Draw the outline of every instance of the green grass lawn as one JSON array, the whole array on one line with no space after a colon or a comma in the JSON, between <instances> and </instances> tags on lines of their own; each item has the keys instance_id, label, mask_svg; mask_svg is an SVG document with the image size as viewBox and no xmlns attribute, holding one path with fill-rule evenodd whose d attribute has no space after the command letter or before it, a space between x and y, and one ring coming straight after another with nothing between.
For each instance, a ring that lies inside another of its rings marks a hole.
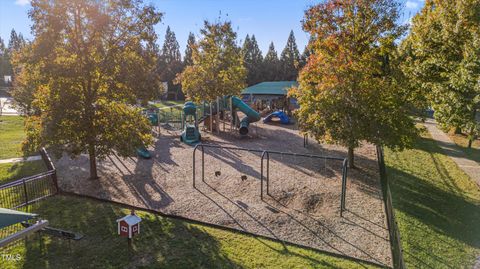
<instances>
[{"instance_id":1,"label":"green grass lawn","mask_svg":"<svg viewBox=\"0 0 480 269\"><path fill-rule=\"evenodd\" d=\"M174 101L166 100L161 102L154 105L158 107L159 108L163 108L178 105L182 105L187 101L181 100L183 101Z\"/></svg>"},{"instance_id":2,"label":"green grass lawn","mask_svg":"<svg viewBox=\"0 0 480 269\"><path fill-rule=\"evenodd\" d=\"M463 173L451 159L443 154L436 143L424 133L424 137L417 142L415 148L401 152L394 152L386 150L385 155L387 167L387 174L391 182L391 188L396 217L400 230L402 244L406 263L408 268L472 268L475 258L480 256L480 191L477 185L471 181L467 175Z\"/></svg>"},{"instance_id":3,"label":"green grass lawn","mask_svg":"<svg viewBox=\"0 0 480 269\"><path fill-rule=\"evenodd\" d=\"M83 240L70 242L66 240L44 235L34 235L13 245L8 251L11 254L21 254L21 261L9 261L1 268L369 268L370 266L312 251L250 236L162 217L146 212L136 212L142 219L140 235L134 239L133 249L129 251L127 247L127 239L118 237L116 220L130 211L108 203L102 203L88 199L57 195L31 206L30 211L37 213L44 219L48 219L52 227L61 228L85 234Z\"/></svg>"},{"instance_id":4,"label":"green grass lawn","mask_svg":"<svg viewBox=\"0 0 480 269\"><path fill-rule=\"evenodd\" d=\"M0 159L3 159L23 156L21 149L21 144L25 137L23 125L23 118L19 116L2 116L0 119Z\"/></svg>"},{"instance_id":5,"label":"green grass lawn","mask_svg":"<svg viewBox=\"0 0 480 269\"><path fill-rule=\"evenodd\" d=\"M466 154L468 158L477 162L480 163L480 139L477 139L473 141L472 146L471 148L467 148L468 144L468 138L465 134L461 134L447 133L450 137L460 148Z\"/></svg>"},{"instance_id":6,"label":"green grass lawn","mask_svg":"<svg viewBox=\"0 0 480 269\"><path fill-rule=\"evenodd\" d=\"M24 162L10 163L0 164L0 185L14 180L44 172L47 170L43 161L41 160L37 160L39 161Z\"/></svg>"}]
</instances>

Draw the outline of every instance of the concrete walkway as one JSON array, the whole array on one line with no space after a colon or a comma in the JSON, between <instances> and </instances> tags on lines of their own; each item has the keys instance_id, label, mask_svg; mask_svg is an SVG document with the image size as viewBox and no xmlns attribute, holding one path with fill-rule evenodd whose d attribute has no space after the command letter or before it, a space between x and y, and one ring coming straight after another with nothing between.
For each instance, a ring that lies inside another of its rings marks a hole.
<instances>
[{"instance_id":1,"label":"concrete walkway","mask_svg":"<svg viewBox=\"0 0 480 269\"><path fill-rule=\"evenodd\" d=\"M40 155L35 155L37 156L32 156L25 158L19 157L21 158L0 159L0 164L11 163L22 162L27 161L33 161L40 160L42 159Z\"/></svg>"},{"instance_id":2,"label":"concrete walkway","mask_svg":"<svg viewBox=\"0 0 480 269\"><path fill-rule=\"evenodd\" d=\"M436 141L443 150L445 154L451 157L455 162L470 178L476 182L480 188L480 164L474 161L469 159L450 138L450 137L438 128L435 121L431 119L427 119L424 124L430 133L432 137L432 139Z\"/></svg>"}]
</instances>

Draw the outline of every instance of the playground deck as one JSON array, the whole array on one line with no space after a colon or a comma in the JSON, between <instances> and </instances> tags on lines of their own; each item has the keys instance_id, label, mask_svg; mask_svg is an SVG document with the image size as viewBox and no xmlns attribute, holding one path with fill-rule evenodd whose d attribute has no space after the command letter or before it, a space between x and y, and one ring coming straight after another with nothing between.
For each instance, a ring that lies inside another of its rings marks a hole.
<instances>
[{"instance_id":1,"label":"playground deck","mask_svg":"<svg viewBox=\"0 0 480 269\"><path fill-rule=\"evenodd\" d=\"M384 210L381 195L374 147L367 144L356 151L356 165L360 168L348 170L346 202L347 211L340 218L341 162L296 158L277 155L270 158L271 196L265 196L264 202L260 198L260 154L231 150L205 149L205 183L201 181L201 153L197 152L197 188L192 187L192 157L193 147L181 143L177 132L162 130L162 135L151 149L153 159L122 158L111 156L99 163L99 181L88 180L88 161L85 156L72 160L66 157L57 161L61 189L157 210L166 213L246 231L335 253L390 266L391 260ZM303 148L303 137L291 126L258 124L258 136L240 139L236 134L210 134L202 132L204 143L227 146L304 153L342 157L346 156L344 149L336 146L320 146L313 142L307 148Z\"/></svg>"}]
</instances>

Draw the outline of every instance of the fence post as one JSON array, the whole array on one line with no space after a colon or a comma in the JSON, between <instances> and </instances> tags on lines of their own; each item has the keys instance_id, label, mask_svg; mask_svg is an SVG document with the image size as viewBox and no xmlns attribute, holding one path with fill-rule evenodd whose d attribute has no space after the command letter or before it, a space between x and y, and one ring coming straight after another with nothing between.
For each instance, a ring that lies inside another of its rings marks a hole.
<instances>
[{"instance_id":1,"label":"fence post","mask_svg":"<svg viewBox=\"0 0 480 269\"><path fill-rule=\"evenodd\" d=\"M49 171L53 171L53 173L51 176L52 179L57 193L58 192L60 191L58 184L58 180L55 167L45 148L43 146L40 151L41 156L48 170Z\"/></svg>"},{"instance_id":2,"label":"fence post","mask_svg":"<svg viewBox=\"0 0 480 269\"><path fill-rule=\"evenodd\" d=\"M25 197L25 205L28 205L29 203L28 195L27 193L26 182L24 178L23 180L24 193Z\"/></svg>"},{"instance_id":3,"label":"fence post","mask_svg":"<svg viewBox=\"0 0 480 269\"><path fill-rule=\"evenodd\" d=\"M400 235L395 218L394 209L393 210L392 199L389 184L386 172L386 168L384 160L384 155L382 147L377 145L376 149L377 153L377 162L378 160L380 178L382 190L382 194L384 202L390 241L392 256L393 264L393 268L398 268L402 269L406 268L403 258L402 248L401 244Z\"/></svg>"}]
</instances>

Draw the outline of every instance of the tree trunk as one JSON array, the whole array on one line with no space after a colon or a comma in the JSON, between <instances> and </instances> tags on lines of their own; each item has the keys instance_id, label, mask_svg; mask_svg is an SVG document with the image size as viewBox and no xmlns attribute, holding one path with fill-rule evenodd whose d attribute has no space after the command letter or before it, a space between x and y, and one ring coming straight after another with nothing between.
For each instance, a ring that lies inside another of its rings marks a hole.
<instances>
[{"instance_id":1,"label":"tree trunk","mask_svg":"<svg viewBox=\"0 0 480 269\"><path fill-rule=\"evenodd\" d=\"M454 134L461 134L462 132L461 128L459 127L455 127L454 132Z\"/></svg>"},{"instance_id":2,"label":"tree trunk","mask_svg":"<svg viewBox=\"0 0 480 269\"><path fill-rule=\"evenodd\" d=\"M468 139L468 148L470 149L472 146L473 142L475 139L475 130L476 116L476 112L477 112L475 108L474 107L473 114L473 123L470 129Z\"/></svg>"},{"instance_id":3,"label":"tree trunk","mask_svg":"<svg viewBox=\"0 0 480 269\"><path fill-rule=\"evenodd\" d=\"M348 164L349 168L355 168L354 161L354 149L353 147L349 147L348 150Z\"/></svg>"},{"instance_id":4,"label":"tree trunk","mask_svg":"<svg viewBox=\"0 0 480 269\"><path fill-rule=\"evenodd\" d=\"M90 180L91 178L93 180L98 179L97 170L96 160L95 147L92 143L91 145L90 143L88 151L89 155L90 171Z\"/></svg>"}]
</instances>

